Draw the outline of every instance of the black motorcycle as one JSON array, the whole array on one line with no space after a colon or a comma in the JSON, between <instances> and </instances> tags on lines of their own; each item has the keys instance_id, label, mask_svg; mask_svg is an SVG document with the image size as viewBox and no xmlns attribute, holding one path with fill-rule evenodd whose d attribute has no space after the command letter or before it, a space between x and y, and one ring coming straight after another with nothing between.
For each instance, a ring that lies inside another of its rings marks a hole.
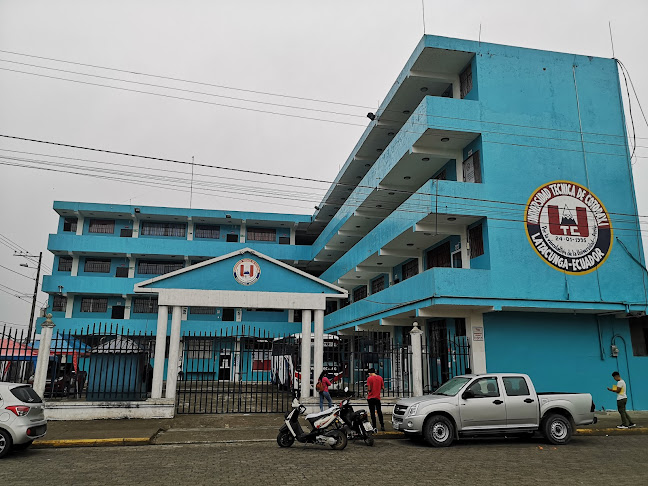
<instances>
[{"instance_id":1,"label":"black motorcycle","mask_svg":"<svg viewBox=\"0 0 648 486\"><path fill-rule=\"evenodd\" d=\"M367 412L364 409L355 411L350 403L350 397L346 397L340 404L340 416L344 423L344 430L348 440L356 440L361 439L369 446L374 446L374 436L375 430L369 421ZM348 388L344 390L349 391Z\"/></svg>"},{"instance_id":2,"label":"black motorcycle","mask_svg":"<svg viewBox=\"0 0 648 486\"><path fill-rule=\"evenodd\" d=\"M340 418L340 407L336 406L322 412L307 415L306 418L310 425L312 430L304 432L299 422L299 415L305 413L306 407L301 404L295 399L293 402L293 409L285 414L285 424L280 428L277 438L277 442L280 447L291 447L296 439L299 443L313 443L323 445L328 445L335 450L341 450L345 448L347 444L347 435L338 427L343 425Z\"/></svg>"}]
</instances>

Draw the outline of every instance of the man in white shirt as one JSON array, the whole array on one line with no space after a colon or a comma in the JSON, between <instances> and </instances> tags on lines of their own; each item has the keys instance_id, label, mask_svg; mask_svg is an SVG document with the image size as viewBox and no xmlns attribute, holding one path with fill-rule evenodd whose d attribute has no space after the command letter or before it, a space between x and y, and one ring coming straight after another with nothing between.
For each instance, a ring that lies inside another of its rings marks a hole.
<instances>
[{"instance_id":1,"label":"man in white shirt","mask_svg":"<svg viewBox=\"0 0 648 486\"><path fill-rule=\"evenodd\" d=\"M608 390L617 394L617 407L621 417L622 424L616 427L620 429L626 429L632 427L636 427L636 423L633 423L626 411L627 395L625 381L621 379L620 372L616 371L611 374L616 381L618 383L611 388L607 388Z\"/></svg>"}]
</instances>

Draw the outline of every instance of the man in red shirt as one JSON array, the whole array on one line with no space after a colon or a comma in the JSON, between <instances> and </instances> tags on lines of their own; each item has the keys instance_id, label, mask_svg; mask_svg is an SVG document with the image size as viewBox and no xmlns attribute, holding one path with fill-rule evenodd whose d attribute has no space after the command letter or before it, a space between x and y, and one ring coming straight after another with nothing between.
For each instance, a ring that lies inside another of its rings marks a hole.
<instances>
[{"instance_id":1,"label":"man in red shirt","mask_svg":"<svg viewBox=\"0 0 648 486\"><path fill-rule=\"evenodd\" d=\"M384 388L384 382L382 377L376 374L376 370L373 368L369 368L369 376L367 380L367 387L368 391L367 398L372 424L375 430L376 428L376 422L375 411L377 411L381 429L381 431L385 431L380 399L381 397L381 392Z\"/></svg>"}]
</instances>

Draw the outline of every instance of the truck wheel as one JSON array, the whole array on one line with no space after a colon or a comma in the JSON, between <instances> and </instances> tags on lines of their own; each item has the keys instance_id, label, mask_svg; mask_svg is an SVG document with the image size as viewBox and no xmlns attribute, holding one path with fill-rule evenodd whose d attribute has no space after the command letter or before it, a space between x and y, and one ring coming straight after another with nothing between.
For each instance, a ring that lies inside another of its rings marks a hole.
<instances>
[{"instance_id":1,"label":"truck wheel","mask_svg":"<svg viewBox=\"0 0 648 486\"><path fill-rule=\"evenodd\" d=\"M288 431L283 431L278 434L277 439L276 439L279 446L285 448L289 447L293 445L295 439L294 438Z\"/></svg>"},{"instance_id":2,"label":"truck wheel","mask_svg":"<svg viewBox=\"0 0 648 486\"><path fill-rule=\"evenodd\" d=\"M454 439L454 426L450 420L444 416L440 415L433 415L426 420L423 429L423 435L428 444L434 447L446 447L451 445Z\"/></svg>"},{"instance_id":3,"label":"truck wheel","mask_svg":"<svg viewBox=\"0 0 648 486\"><path fill-rule=\"evenodd\" d=\"M0 429L0 458L2 458L8 454L12 447L12 439L9 433L5 431Z\"/></svg>"},{"instance_id":4,"label":"truck wheel","mask_svg":"<svg viewBox=\"0 0 648 486\"><path fill-rule=\"evenodd\" d=\"M558 414L552 414L543 419L542 431L543 435L549 443L557 445L563 445L568 443L572 436L573 428L570 420L562 415Z\"/></svg>"}]
</instances>

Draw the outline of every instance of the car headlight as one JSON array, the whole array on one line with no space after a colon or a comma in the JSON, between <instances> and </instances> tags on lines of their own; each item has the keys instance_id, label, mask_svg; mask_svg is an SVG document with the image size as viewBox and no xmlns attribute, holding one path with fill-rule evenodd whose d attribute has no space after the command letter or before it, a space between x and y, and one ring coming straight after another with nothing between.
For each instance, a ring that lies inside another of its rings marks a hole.
<instances>
[{"instance_id":1,"label":"car headlight","mask_svg":"<svg viewBox=\"0 0 648 486\"><path fill-rule=\"evenodd\" d=\"M410 416L416 415L416 414L418 410L419 403L417 403L409 407L407 415Z\"/></svg>"}]
</instances>

